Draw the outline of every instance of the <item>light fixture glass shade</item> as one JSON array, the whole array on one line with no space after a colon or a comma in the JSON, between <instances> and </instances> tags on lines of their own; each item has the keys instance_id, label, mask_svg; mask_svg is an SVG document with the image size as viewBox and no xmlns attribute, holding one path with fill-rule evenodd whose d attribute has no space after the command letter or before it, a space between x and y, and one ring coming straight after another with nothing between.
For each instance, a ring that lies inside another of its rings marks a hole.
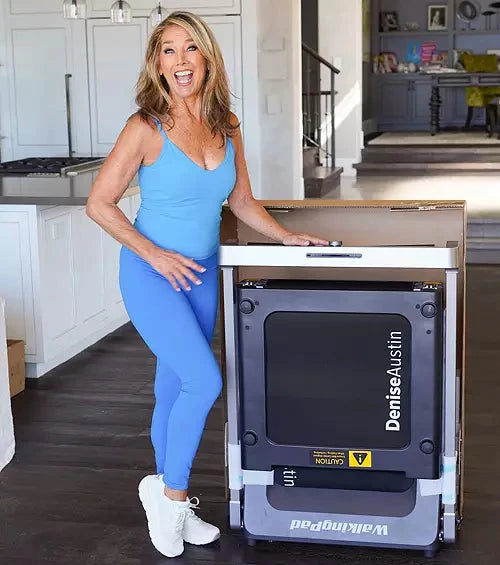
<instances>
[{"instance_id":1,"label":"light fixture glass shade","mask_svg":"<svg viewBox=\"0 0 500 565\"><path fill-rule=\"evenodd\" d=\"M159 24L166 18L168 14L166 9L162 7L161 0L158 0L158 4L151 12L150 17L151 27L154 28Z\"/></svg>"},{"instance_id":2,"label":"light fixture glass shade","mask_svg":"<svg viewBox=\"0 0 500 565\"><path fill-rule=\"evenodd\" d=\"M66 19L86 19L86 0L64 0L63 5L63 17Z\"/></svg>"},{"instance_id":3,"label":"light fixture glass shade","mask_svg":"<svg viewBox=\"0 0 500 565\"><path fill-rule=\"evenodd\" d=\"M111 9L111 22L120 24L123 23L129 23L132 17L132 13L130 5L124 0L117 0L112 4Z\"/></svg>"}]
</instances>

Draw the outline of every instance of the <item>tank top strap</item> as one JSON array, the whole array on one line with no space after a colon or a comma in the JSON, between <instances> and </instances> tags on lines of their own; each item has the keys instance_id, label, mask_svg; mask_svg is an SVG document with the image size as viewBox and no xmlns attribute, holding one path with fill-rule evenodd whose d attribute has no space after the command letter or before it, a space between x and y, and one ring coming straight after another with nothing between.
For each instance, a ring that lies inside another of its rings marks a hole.
<instances>
[{"instance_id":1,"label":"tank top strap","mask_svg":"<svg viewBox=\"0 0 500 565\"><path fill-rule=\"evenodd\" d=\"M153 116L153 119L155 122L159 131L166 141L169 141L167 136L162 126L161 122L157 117Z\"/></svg>"}]
</instances>

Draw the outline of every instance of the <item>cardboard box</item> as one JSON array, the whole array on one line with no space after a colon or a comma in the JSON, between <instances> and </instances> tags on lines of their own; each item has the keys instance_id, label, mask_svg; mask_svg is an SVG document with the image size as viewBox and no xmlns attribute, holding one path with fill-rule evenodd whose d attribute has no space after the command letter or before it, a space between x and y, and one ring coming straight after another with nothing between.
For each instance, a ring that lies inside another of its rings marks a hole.
<instances>
[{"instance_id":1,"label":"cardboard box","mask_svg":"<svg viewBox=\"0 0 500 565\"><path fill-rule=\"evenodd\" d=\"M462 515L463 497L464 410L465 364L465 259L466 201L365 201L361 200L353 201L310 199L307 200L261 201L269 213L285 228L294 232L304 232L330 240L341 240L344 246L398 246L433 245L437 247L459 247L457 331L457 369L460 374L462 388L460 410L462 417L462 430L459 454L459 465L461 469L460 499L457 506ZM437 281L445 284L445 272L436 270L370 269L342 269L271 267L246 267L237 269L235 277L239 281L249 278L282 278L348 280ZM272 241L251 228L235 217L227 205L222 210L221 242L244 245L250 242L266 243Z\"/></svg>"},{"instance_id":2,"label":"cardboard box","mask_svg":"<svg viewBox=\"0 0 500 565\"><path fill-rule=\"evenodd\" d=\"M9 374L10 392L10 396L12 397L25 389L25 365L24 342L23 340L7 340L7 350Z\"/></svg>"}]
</instances>

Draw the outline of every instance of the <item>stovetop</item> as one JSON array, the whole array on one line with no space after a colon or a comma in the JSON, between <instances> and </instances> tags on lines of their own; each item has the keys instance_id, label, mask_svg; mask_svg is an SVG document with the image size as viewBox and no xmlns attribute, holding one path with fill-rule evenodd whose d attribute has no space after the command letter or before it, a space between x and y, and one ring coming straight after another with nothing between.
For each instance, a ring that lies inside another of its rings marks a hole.
<instances>
[{"instance_id":1,"label":"stovetop","mask_svg":"<svg viewBox=\"0 0 500 565\"><path fill-rule=\"evenodd\" d=\"M0 163L0 175L15 175L38 176L59 176L65 173L67 169L79 165L90 164L96 161L102 161L103 157L33 157Z\"/></svg>"}]
</instances>

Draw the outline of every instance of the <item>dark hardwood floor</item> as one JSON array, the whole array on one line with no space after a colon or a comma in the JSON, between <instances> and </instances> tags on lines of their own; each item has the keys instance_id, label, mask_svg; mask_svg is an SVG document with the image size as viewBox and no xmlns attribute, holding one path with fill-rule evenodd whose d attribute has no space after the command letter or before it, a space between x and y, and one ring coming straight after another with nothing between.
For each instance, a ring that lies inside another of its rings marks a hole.
<instances>
[{"instance_id":1,"label":"dark hardwood floor","mask_svg":"<svg viewBox=\"0 0 500 565\"><path fill-rule=\"evenodd\" d=\"M209 416L199 454L195 462L190 494L201 498L200 516L221 526L221 540L208 547L187 546L181 558L169 560L156 553L149 540L143 511L137 496L137 484L143 475L154 472L154 460L149 438L155 360L131 325L127 324L31 385L13 400L17 446L15 458L0 475L0 565L158 565L172 562L193 565L281 565L292 563L299 565L396 565L429 563L418 552L290 543L260 543L254 548L248 547L241 533L229 530L225 498L223 442L223 405L220 399ZM500 409L500 267L475 266L468 269L468 366L466 402L466 431L465 520L457 545L442 550L434 560L435 565L491 565L499 563L500 545ZM218 351L220 338L217 334L213 350Z\"/></svg>"}]
</instances>

